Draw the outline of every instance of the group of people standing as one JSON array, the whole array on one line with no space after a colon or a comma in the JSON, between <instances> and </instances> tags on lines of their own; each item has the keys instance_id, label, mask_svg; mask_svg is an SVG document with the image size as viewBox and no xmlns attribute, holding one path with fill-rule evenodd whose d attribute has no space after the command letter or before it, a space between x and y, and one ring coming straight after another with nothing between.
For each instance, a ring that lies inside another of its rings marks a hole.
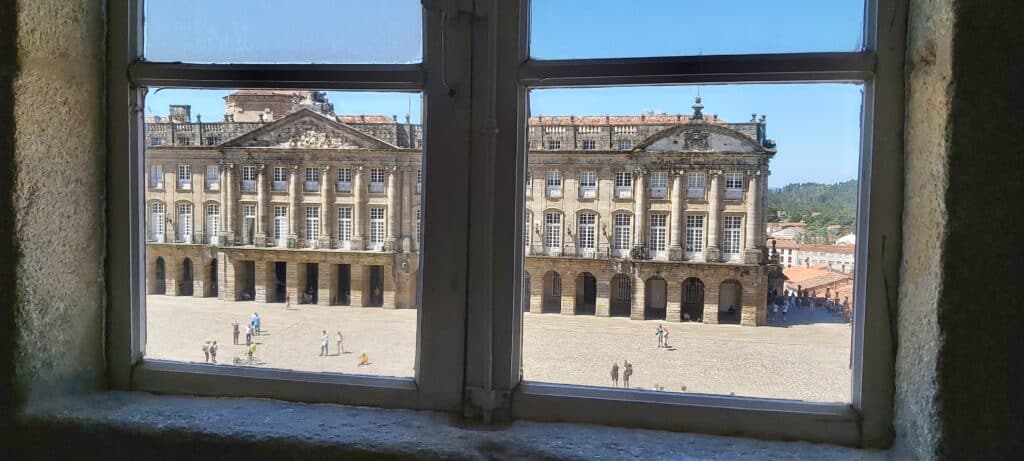
<instances>
[{"instance_id":1,"label":"group of people standing","mask_svg":"<svg viewBox=\"0 0 1024 461\"><path fill-rule=\"evenodd\" d=\"M629 380L633 373L633 365L627 361L623 360L622 370L623 388L629 388ZM611 370L611 377L614 387L618 387L618 383L620 370L618 363L613 363Z\"/></svg>"},{"instance_id":2,"label":"group of people standing","mask_svg":"<svg viewBox=\"0 0 1024 461\"><path fill-rule=\"evenodd\" d=\"M658 348L670 348L668 341L669 335L668 330L664 328L660 323L656 330L655 334L657 338L658 342Z\"/></svg>"},{"instance_id":3,"label":"group of people standing","mask_svg":"<svg viewBox=\"0 0 1024 461\"><path fill-rule=\"evenodd\" d=\"M323 335L321 339L321 345L320 356L329 356L329 345L330 337L326 331L327 330L322 330ZM341 332L337 330L336 337L337 351L337 355L341 355L344 351L343 346L343 336Z\"/></svg>"}]
</instances>

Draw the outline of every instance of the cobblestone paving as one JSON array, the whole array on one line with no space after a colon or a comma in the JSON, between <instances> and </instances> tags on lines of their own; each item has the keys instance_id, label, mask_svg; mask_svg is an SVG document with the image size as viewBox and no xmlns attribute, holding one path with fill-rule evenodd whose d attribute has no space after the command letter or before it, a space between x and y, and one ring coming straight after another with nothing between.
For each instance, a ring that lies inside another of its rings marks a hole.
<instances>
[{"instance_id":1,"label":"cobblestone paving","mask_svg":"<svg viewBox=\"0 0 1024 461\"><path fill-rule=\"evenodd\" d=\"M850 398L850 327L823 310L794 309L786 322L775 322L766 327L660 322L669 332L670 349L659 349L654 332L659 322L549 314L526 314L524 329L524 378L531 381L610 386L611 363L627 360L634 365L632 388L652 389L657 385L667 392L704 393L847 403ZM258 366L308 371L352 373L388 376L414 376L416 311L367 308L296 306L287 312L281 304L219 301L215 299L149 295L147 357L172 360L203 362L202 342L215 339L220 347L218 362L229 365L233 357L244 355L244 327L253 311L261 313L264 334L256 337ZM318 356L323 329L331 335L330 356ZM232 345L231 322L241 323L243 345ZM346 354L336 354L335 333L342 330ZM366 352L372 364L358 367L358 357Z\"/></svg>"}]
</instances>

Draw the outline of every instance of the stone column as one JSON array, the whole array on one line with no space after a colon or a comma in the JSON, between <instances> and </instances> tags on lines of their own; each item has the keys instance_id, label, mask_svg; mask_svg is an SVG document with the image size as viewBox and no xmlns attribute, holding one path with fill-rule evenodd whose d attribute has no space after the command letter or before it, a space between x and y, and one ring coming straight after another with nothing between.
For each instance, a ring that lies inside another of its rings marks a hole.
<instances>
[{"instance_id":1,"label":"stone column","mask_svg":"<svg viewBox=\"0 0 1024 461\"><path fill-rule=\"evenodd\" d=\"M363 185L364 166L358 165L353 170L353 184L352 191L354 204L352 218L353 233L350 245L350 250L363 250L364 246L364 236L363 229L365 206L365 192ZM353 288L354 286L356 265L353 265ZM362 305L354 301L352 303L353 306ZM352 290L353 296L356 291L354 287Z\"/></svg>"},{"instance_id":2,"label":"stone column","mask_svg":"<svg viewBox=\"0 0 1024 461\"><path fill-rule=\"evenodd\" d=\"M646 301L645 297L646 291L645 281L638 272L634 272L632 276L632 288L630 319L635 320L645 320L645 314L644 310Z\"/></svg>"},{"instance_id":3,"label":"stone column","mask_svg":"<svg viewBox=\"0 0 1024 461\"><path fill-rule=\"evenodd\" d=\"M209 269L209 265L201 258L197 258L193 263L192 273L193 279L193 297L201 298L209 296L209 290L212 282Z\"/></svg>"},{"instance_id":4,"label":"stone column","mask_svg":"<svg viewBox=\"0 0 1024 461\"><path fill-rule=\"evenodd\" d=\"M330 165L325 164L320 166L321 180L320 214L321 218L320 233L319 239L317 245L318 248L332 248L331 230L334 226L332 224L334 197L334 187L330 180ZM325 305L329 303L321 302Z\"/></svg>"},{"instance_id":5,"label":"stone column","mask_svg":"<svg viewBox=\"0 0 1024 461\"><path fill-rule=\"evenodd\" d=\"M666 294L667 298L666 307L666 321L673 322L682 322L681 304L682 298L681 288L681 282L666 277L666 283L667 287Z\"/></svg>"},{"instance_id":6,"label":"stone column","mask_svg":"<svg viewBox=\"0 0 1024 461\"><path fill-rule=\"evenodd\" d=\"M745 264L760 264L762 261L762 254L760 238L760 216L761 200L760 171L756 170L747 170L748 180L748 188L746 200L746 206L745 247L743 259Z\"/></svg>"},{"instance_id":7,"label":"stone column","mask_svg":"<svg viewBox=\"0 0 1024 461\"><path fill-rule=\"evenodd\" d=\"M634 248L645 246L646 224L646 202L645 177L646 171L641 168L637 168L634 173L634 193L633 197L634 201Z\"/></svg>"},{"instance_id":8,"label":"stone column","mask_svg":"<svg viewBox=\"0 0 1024 461\"><path fill-rule=\"evenodd\" d=\"M394 277L392 276L396 268L391 264L383 265L383 284L382 307L386 309L392 309L396 308L396 286Z\"/></svg>"},{"instance_id":9,"label":"stone column","mask_svg":"<svg viewBox=\"0 0 1024 461\"><path fill-rule=\"evenodd\" d=\"M263 303L267 303L272 301L275 288L275 284L274 275L275 271L274 262L259 261L255 261L254 266L254 271L255 293L254 298L256 302Z\"/></svg>"},{"instance_id":10,"label":"stone column","mask_svg":"<svg viewBox=\"0 0 1024 461\"><path fill-rule=\"evenodd\" d=\"M387 221L385 225L385 233L384 251L397 251L397 232L400 226L399 221L399 199L398 195L399 179L398 170L396 166L387 166L387 183L386 187L387 205Z\"/></svg>"},{"instance_id":11,"label":"stone column","mask_svg":"<svg viewBox=\"0 0 1024 461\"><path fill-rule=\"evenodd\" d=\"M671 194L670 198L671 202L671 215L669 251L669 259L673 261L679 261L683 259L683 250L680 243L681 241L683 222L683 209L685 202L683 191L682 172L673 172L673 177Z\"/></svg>"},{"instance_id":12,"label":"stone column","mask_svg":"<svg viewBox=\"0 0 1024 461\"><path fill-rule=\"evenodd\" d=\"M365 270L363 265L354 263L350 265L350 294L349 292L350 307L364 307L363 301L365 288L364 283L364 274Z\"/></svg>"},{"instance_id":13,"label":"stone column","mask_svg":"<svg viewBox=\"0 0 1024 461\"><path fill-rule=\"evenodd\" d=\"M318 263L318 277L317 304L323 306L328 306L334 304L337 296L336 290L337 284L336 264Z\"/></svg>"},{"instance_id":14,"label":"stone column","mask_svg":"<svg viewBox=\"0 0 1024 461\"><path fill-rule=\"evenodd\" d=\"M567 271L561 275L561 290L560 313L564 315L575 315L576 286L575 282L577 273L573 272Z\"/></svg>"},{"instance_id":15,"label":"stone column","mask_svg":"<svg viewBox=\"0 0 1024 461\"><path fill-rule=\"evenodd\" d=\"M298 165L292 165L290 169L289 178L289 182L288 221L289 225L288 248L296 248L298 241L298 226L299 218L298 203L301 197L299 190ZM293 264L289 262L289 272ZM289 282L289 290L291 290L291 285ZM292 299L298 299L293 296Z\"/></svg>"},{"instance_id":16,"label":"stone column","mask_svg":"<svg viewBox=\"0 0 1024 461\"><path fill-rule=\"evenodd\" d=\"M305 273L305 268L303 263L289 261L286 264L286 292L289 296L292 304L300 304L302 299L301 295L304 291Z\"/></svg>"},{"instance_id":17,"label":"stone column","mask_svg":"<svg viewBox=\"0 0 1024 461\"><path fill-rule=\"evenodd\" d=\"M223 223L225 231L222 237L222 245L230 246L235 244L235 217L234 178L233 171L234 165L231 163L221 163L221 187L223 219Z\"/></svg>"},{"instance_id":18,"label":"stone column","mask_svg":"<svg viewBox=\"0 0 1024 461\"><path fill-rule=\"evenodd\" d=\"M217 299L222 300L236 300L233 291L235 285L233 280L228 278L230 274L233 278L233 269L229 271L228 267L229 263L224 252L222 250L215 253L217 259L218 265L217 269L219 285L217 295ZM221 182L222 186L222 190L224 182Z\"/></svg>"},{"instance_id":19,"label":"stone column","mask_svg":"<svg viewBox=\"0 0 1024 461\"><path fill-rule=\"evenodd\" d=\"M529 298L530 296L529 312L538 314L543 312L544 284L544 276L546 272L542 270L538 270L536 275L531 274L531 280Z\"/></svg>"},{"instance_id":20,"label":"stone column","mask_svg":"<svg viewBox=\"0 0 1024 461\"><path fill-rule=\"evenodd\" d=\"M257 200L255 240L254 244L258 247L265 247L267 243L267 231L268 213L267 215L269 194L266 189L265 164L256 164L257 174Z\"/></svg>"},{"instance_id":21,"label":"stone column","mask_svg":"<svg viewBox=\"0 0 1024 461\"><path fill-rule=\"evenodd\" d=\"M596 317L610 317L610 282L608 281L599 279L597 283L595 313Z\"/></svg>"},{"instance_id":22,"label":"stone column","mask_svg":"<svg viewBox=\"0 0 1024 461\"><path fill-rule=\"evenodd\" d=\"M708 262L720 262L720 257L719 237L721 234L720 226L722 205L721 180L722 170L709 170L710 182L710 187L708 195L708 218L707 247L705 251L705 260Z\"/></svg>"},{"instance_id":23,"label":"stone column","mask_svg":"<svg viewBox=\"0 0 1024 461\"><path fill-rule=\"evenodd\" d=\"M709 324L718 324L718 309L720 285L721 280L718 278L705 278L704 307L702 318L702 323Z\"/></svg>"},{"instance_id":24,"label":"stone column","mask_svg":"<svg viewBox=\"0 0 1024 461\"><path fill-rule=\"evenodd\" d=\"M412 208L412 198L415 192L415 182L414 171L415 167L405 167L402 171L403 184L402 185L402 210L401 219L402 225L401 230L402 240L401 247L402 251L408 252L414 250L412 245L415 229L414 225L415 217Z\"/></svg>"}]
</instances>

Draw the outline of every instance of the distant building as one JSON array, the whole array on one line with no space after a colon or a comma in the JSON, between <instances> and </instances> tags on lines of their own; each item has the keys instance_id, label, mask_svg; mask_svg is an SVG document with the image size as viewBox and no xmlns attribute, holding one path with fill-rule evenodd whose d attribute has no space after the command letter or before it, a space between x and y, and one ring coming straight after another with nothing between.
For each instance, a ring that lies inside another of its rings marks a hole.
<instances>
[{"instance_id":1,"label":"distant building","mask_svg":"<svg viewBox=\"0 0 1024 461\"><path fill-rule=\"evenodd\" d=\"M793 267L784 269L783 273L785 277L784 287L788 290L805 290L820 298L839 299L840 303L848 296L853 301L853 275L837 271L823 265L817 265L809 267Z\"/></svg>"},{"instance_id":2,"label":"distant building","mask_svg":"<svg viewBox=\"0 0 1024 461\"><path fill-rule=\"evenodd\" d=\"M779 264L786 268L802 266L803 267L822 265L844 273L853 274L855 265L855 245L851 244L845 245L826 245L800 244L793 240L776 238L776 249L779 254Z\"/></svg>"}]
</instances>

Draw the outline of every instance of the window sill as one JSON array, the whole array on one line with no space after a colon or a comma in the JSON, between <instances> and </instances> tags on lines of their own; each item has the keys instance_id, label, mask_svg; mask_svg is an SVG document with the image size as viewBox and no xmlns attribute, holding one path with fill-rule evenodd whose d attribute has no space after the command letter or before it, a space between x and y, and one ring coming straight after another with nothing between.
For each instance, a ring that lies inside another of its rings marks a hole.
<instances>
[{"instance_id":1,"label":"window sill","mask_svg":"<svg viewBox=\"0 0 1024 461\"><path fill-rule=\"evenodd\" d=\"M303 459L352 455L404 458L657 459L679 457L690 459L823 459L844 460L885 459L888 453L801 442L778 442L729 437L607 427L598 425L517 421L498 428L466 424L449 414L425 411L393 410L325 404L304 404L261 399L206 398L126 392L107 392L85 396L54 400L29 408L21 417L26 433L20 438L25 455L88 453L97 446L108 447L124 458L166 457L168 446L178 450L173 457L204 459L218 457L228 446L235 445L234 453L279 459Z\"/></svg>"}]
</instances>

